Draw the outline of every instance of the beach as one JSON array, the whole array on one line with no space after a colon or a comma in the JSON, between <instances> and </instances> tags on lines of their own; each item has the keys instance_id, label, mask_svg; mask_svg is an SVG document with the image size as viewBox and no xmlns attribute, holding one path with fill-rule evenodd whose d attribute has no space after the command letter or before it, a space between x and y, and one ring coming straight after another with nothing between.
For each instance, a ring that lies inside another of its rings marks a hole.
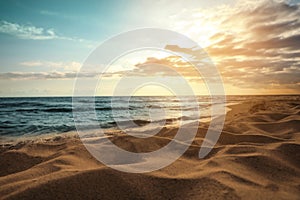
<instances>
[{"instance_id":1,"label":"beach","mask_svg":"<svg viewBox=\"0 0 300 200\"><path fill-rule=\"evenodd\" d=\"M57 136L46 139L27 140L13 144L2 144L0 152L1 156L0 173L0 199L273 199L299 199L300 193L300 96L274 97L249 98L235 105L228 106L231 110L227 113L224 128L217 143L209 154L204 159L199 159L198 154L209 124L209 122L200 123L196 137L183 156L167 167L148 173L131 173L121 172L110 168L95 159L86 149L79 138L75 133L69 135ZM125 134L110 134L110 141L129 152L146 152L158 149L170 142L176 133L178 128L172 126L166 126L156 135L150 138L142 139L136 139ZM193 126L192 123L185 126Z\"/></svg>"}]
</instances>

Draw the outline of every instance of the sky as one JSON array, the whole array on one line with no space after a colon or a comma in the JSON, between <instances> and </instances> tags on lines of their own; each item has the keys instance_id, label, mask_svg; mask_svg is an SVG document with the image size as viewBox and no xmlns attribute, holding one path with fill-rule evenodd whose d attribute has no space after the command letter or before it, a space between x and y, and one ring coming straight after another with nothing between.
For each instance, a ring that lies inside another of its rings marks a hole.
<instances>
[{"instance_id":1,"label":"sky","mask_svg":"<svg viewBox=\"0 0 300 200\"><path fill-rule=\"evenodd\" d=\"M77 73L90 54L104 41L118 34L135 29L148 27L168 29L184 35L195 41L200 45L217 68L222 78L226 94L230 95L257 94L300 94L300 1L294 0L217 0L213 1L191 0L180 1L162 0L153 1L141 0L82 1L70 0L63 1L51 0L0 0L0 96L72 96ZM156 51L143 51L134 53L122 57L110 66L101 83L102 87L96 91L96 95L112 95L115 87L120 79L126 75L130 77L128 87L140 79L157 77L168 80L169 84L176 84L175 75L160 65L167 66L186 79L197 95L210 94L205 84L205 77L201 78L192 65L172 54ZM167 95L167 89L156 85L142 88L135 93L138 95ZM90 80L99 79L99 74L89 72L84 75L87 86Z\"/></svg>"}]
</instances>

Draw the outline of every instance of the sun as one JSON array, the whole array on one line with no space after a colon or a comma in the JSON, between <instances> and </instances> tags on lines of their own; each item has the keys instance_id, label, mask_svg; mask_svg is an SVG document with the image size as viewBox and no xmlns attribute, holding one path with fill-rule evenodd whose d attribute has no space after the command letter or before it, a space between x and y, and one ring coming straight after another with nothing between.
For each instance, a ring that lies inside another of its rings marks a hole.
<instances>
[{"instance_id":1,"label":"sun","mask_svg":"<svg viewBox=\"0 0 300 200\"><path fill-rule=\"evenodd\" d=\"M204 11L200 11L196 13L188 20L182 21L178 21L175 25L175 30L186 35L194 40L203 48L204 48L208 47L212 45L214 41L210 38L214 35L220 32L220 21L213 19L215 18L211 16L211 14Z\"/></svg>"}]
</instances>

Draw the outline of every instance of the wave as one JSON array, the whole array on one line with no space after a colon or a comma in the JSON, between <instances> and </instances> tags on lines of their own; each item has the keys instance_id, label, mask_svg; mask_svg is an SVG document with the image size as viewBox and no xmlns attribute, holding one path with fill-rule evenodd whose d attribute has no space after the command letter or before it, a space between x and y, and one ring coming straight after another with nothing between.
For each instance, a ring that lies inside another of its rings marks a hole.
<instances>
[{"instance_id":1,"label":"wave","mask_svg":"<svg viewBox=\"0 0 300 200\"><path fill-rule=\"evenodd\" d=\"M9 125L5 126L1 125L0 130L0 135L4 136L5 135L17 136L22 135L38 134L55 133L60 133L72 131L76 130L76 127L73 125L55 125L51 124L49 125L28 125L24 126L16 125Z\"/></svg>"},{"instance_id":2,"label":"wave","mask_svg":"<svg viewBox=\"0 0 300 200\"><path fill-rule=\"evenodd\" d=\"M51 109L47 109L41 110L44 112L71 112L74 110L71 108L49 108Z\"/></svg>"},{"instance_id":3,"label":"wave","mask_svg":"<svg viewBox=\"0 0 300 200\"><path fill-rule=\"evenodd\" d=\"M41 112L72 112L73 110L73 108L56 108L53 107L45 109L41 108L42 109L36 108L25 108L13 110L13 109L6 110L6 112L12 112L10 111L21 112L36 112L34 113ZM98 107L94 108L83 107L79 108L74 109L74 111L79 112L90 111L95 109L95 110L99 111L103 111L120 110L132 110L145 109L145 107Z\"/></svg>"},{"instance_id":4,"label":"wave","mask_svg":"<svg viewBox=\"0 0 300 200\"><path fill-rule=\"evenodd\" d=\"M127 107L96 107L95 110L100 110L98 111L104 110L102 111L109 110L132 110L145 109L145 107L131 106Z\"/></svg>"},{"instance_id":5,"label":"wave","mask_svg":"<svg viewBox=\"0 0 300 200\"><path fill-rule=\"evenodd\" d=\"M141 119L135 120L122 120L115 122L117 121L109 122L109 123L113 125L120 125L124 127L130 127L130 124L131 126L133 122L136 125L140 126L144 126L149 124L152 123L158 124L164 122L168 125L181 120L192 120L193 118L185 116L181 117L178 117L163 119L151 121L152 120L145 120Z\"/></svg>"},{"instance_id":6,"label":"wave","mask_svg":"<svg viewBox=\"0 0 300 200\"><path fill-rule=\"evenodd\" d=\"M19 112L36 112L34 113L39 112L72 112L72 108L56 108L40 109L34 108L32 109L18 109L14 111Z\"/></svg>"},{"instance_id":7,"label":"wave","mask_svg":"<svg viewBox=\"0 0 300 200\"><path fill-rule=\"evenodd\" d=\"M0 104L0 108L4 108L19 107L23 107L28 106L32 107L45 106L47 105L47 103L33 102L1 102Z\"/></svg>"},{"instance_id":8,"label":"wave","mask_svg":"<svg viewBox=\"0 0 300 200\"><path fill-rule=\"evenodd\" d=\"M42 110L38 109L18 109L14 111L18 112L39 112Z\"/></svg>"}]
</instances>

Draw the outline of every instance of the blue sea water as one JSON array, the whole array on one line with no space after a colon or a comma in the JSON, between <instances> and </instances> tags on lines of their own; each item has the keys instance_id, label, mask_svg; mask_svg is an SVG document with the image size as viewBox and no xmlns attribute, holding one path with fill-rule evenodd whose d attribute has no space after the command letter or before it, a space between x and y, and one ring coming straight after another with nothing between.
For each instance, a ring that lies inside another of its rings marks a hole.
<instances>
[{"instance_id":1,"label":"blue sea water","mask_svg":"<svg viewBox=\"0 0 300 200\"><path fill-rule=\"evenodd\" d=\"M197 97L196 102L192 101L191 97L185 97L185 103L180 102L177 97L139 97L135 96L130 98L129 104L126 104L128 97L82 97L78 102L82 103L82 110L79 110L82 116L82 121L87 123L93 120L99 125L98 128L110 129L114 129L118 128L118 124L126 124L128 119L128 112L134 122L142 126L153 121L149 115L149 110L153 113L159 113L163 109L166 114L156 116L156 121L165 120L167 124L177 123L179 121L192 121L199 120L199 116L195 114L195 108L199 108L201 119L211 119L210 112L211 100L209 96L201 96ZM72 97L20 97L16 98L0 98L0 138L9 137L36 136L53 133L58 134L76 130L73 112L74 106L72 103ZM259 98L267 98L264 96L232 96L227 98L227 105L240 102L248 99ZM96 119L91 119L88 112L84 109L86 104L92 101L94 102L96 115ZM114 112L111 111L113 107ZM87 126L87 128L94 128Z\"/></svg>"},{"instance_id":2,"label":"blue sea water","mask_svg":"<svg viewBox=\"0 0 300 200\"><path fill-rule=\"evenodd\" d=\"M76 130L73 113L72 97L22 97L20 98L0 98L0 136L31 136L49 133L62 133ZM122 122L123 119L126 124L126 112L129 112L132 118L141 124L149 122L149 108L155 113L158 110L164 109L166 115L162 116L161 120L165 120L169 123L179 120L193 120L194 108L198 107L202 110L204 114L208 115L208 106L210 105L210 101L208 97L201 97L198 102L190 102L187 104L181 104L176 97L130 97L129 107L125 106L126 97L96 97L92 99L95 103L96 119L101 128L116 128L116 121ZM90 102L90 98L80 97L82 98L83 108L86 99ZM182 116L181 109L186 111L187 116ZM81 111L87 120L89 116L84 115L84 109ZM115 112L113 116L112 110L112 106Z\"/></svg>"}]
</instances>

